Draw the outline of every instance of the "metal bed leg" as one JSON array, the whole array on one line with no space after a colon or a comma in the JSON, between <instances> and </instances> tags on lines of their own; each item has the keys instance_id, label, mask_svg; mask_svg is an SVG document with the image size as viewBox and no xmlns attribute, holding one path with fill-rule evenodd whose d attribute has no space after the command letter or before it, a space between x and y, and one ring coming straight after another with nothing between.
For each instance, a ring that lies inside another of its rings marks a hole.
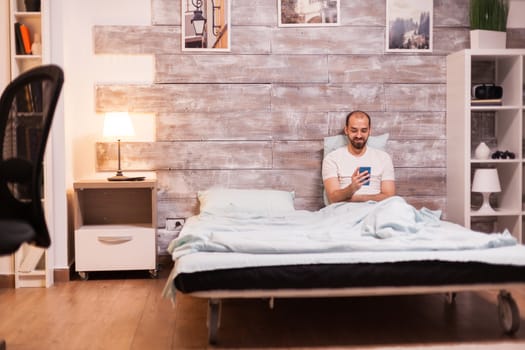
<instances>
[{"instance_id":1,"label":"metal bed leg","mask_svg":"<svg viewBox=\"0 0 525 350\"><path fill-rule=\"evenodd\" d=\"M218 329L220 326L220 319L221 299L209 299L208 304L208 315L207 319L208 333L208 340L209 344L217 344L217 337Z\"/></svg>"},{"instance_id":2,"label":"metal bed leg","mask_svg":"<svg viewBox=\"0 0 525 350\"><path fill-rule=\"evenodd\" d=\"M445 294L445 300L448 306L449 305L453 305L455 302L456 296L456 292L448 292L446 293Z\"/></svg>"},{"instance_id":3,"label":"metal bed leg","mask_svg":"<svg viewBox=\"0 0 525 350\"><path fill-rule=\"evenodd\" d=\"M500 290L498 297L498 313L500 325L506 334L512 335L519 329L520 323L520 316L518 307L515 301L509 292L505 290Z\"/></svg>"}]
</instances>

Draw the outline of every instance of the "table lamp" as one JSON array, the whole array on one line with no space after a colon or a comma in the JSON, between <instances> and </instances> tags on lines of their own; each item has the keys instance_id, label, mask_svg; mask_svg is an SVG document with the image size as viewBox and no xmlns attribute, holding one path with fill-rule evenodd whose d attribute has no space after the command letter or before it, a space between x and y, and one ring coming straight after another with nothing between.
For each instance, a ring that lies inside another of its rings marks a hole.
<instances>
[{"instance_id":1,"label":"table lamp","mask_svg":"<svg viewBox=\"0 0 525 350\"><path fill-rule=\"evenodd\" d=\"M491 193L497 192L501 192L501 188L498 175L497 169L493 168L481 168L475 170L475 172L472 187L472 192L480 192L483 196L483 204L476 213L485 214L492 214L496 212L490 205L489 201L489 197Z\"/></svg>"},{"instance_id":2,"label":"table lamp","mask_svg":"<svg viewBox=\"0 0 525 350\"><path fill-rule=\"evenodd\" d=\"M118 169L116 175L108 178L109 181L125 181L129 179L128 177L124 176L121 167L121 156L120 145L121 137L126 136L134 136L134 129L130 118L127 112L110 112L105 114L103 133L104 137L116 137L118 144Z\"/></svg>"}]
</instances>

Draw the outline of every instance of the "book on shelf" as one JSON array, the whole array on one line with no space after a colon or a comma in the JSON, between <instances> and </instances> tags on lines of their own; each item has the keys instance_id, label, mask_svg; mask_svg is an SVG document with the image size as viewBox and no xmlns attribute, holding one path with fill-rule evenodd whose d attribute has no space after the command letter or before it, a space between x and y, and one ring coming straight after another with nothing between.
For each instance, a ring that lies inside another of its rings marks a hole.
<instances>
[{"instance_id":1,"label":"book on shelf","mask_svg":"<svg viewBox=\"0 0 525 350\"><path fill-rule=\"evenodd\" d=\"M21 55L26 54L23 41L21 32L20 27L20 23L16 22L15 24L14 22L15 39L16 49L16 53L17 55Z\"/></svg>"},{"instance_id":2,"label":"book on shelf","mask_svg":"<svg viewBox=\"0 0 525 350\"><path fill-rule=\"evenodd\" d=\"M20 31L22 38L25 54L31 54L31 42L29 28L24 24L20 24Z\"/></svg>"},{"instance_id":3,"label":"book on shelf","mask_svg":"<svg viewBox=\"0 0 525 350\"><path fill-rule=\"evenodd\" d=\"M472 99L471 102L471 106L501 106L502 104L502 100L501 98L499 99Z\"/></svg>"},{"instance_id":4,"label":"book on shelf","mask_svg":"<svg viewBox=\"0 0 525 350\"><path fill-rule=\"evenodd\" d=\"M33 246L28 246L26 252L18 269L18 271L23 273L27 273L31 272L35 270L44 253L44 249L39 247Z\"/></svg>"}]
</instances>

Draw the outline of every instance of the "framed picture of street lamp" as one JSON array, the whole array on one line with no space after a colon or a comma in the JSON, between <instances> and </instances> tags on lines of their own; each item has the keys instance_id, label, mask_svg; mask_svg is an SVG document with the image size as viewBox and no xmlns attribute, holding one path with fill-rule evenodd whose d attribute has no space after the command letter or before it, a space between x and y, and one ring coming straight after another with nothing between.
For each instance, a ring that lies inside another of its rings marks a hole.
<instances>
[{"instance_id":1,"label":"framed picture of street lamp","mask_svg":"<svg viewBox=\"0 0 525 350\"><path fill-rule=\"evenodd\" d=\"M230 34L231 30L230 26L231 0L181 0L182 6L182 17L181 21L182 25L182 51L230 51L231 41Z\"/></svg>"},{"instance_id":2,"label":"framed picture of street lamp","mask_svg":"<svg viewBox=\"0 0 525 350\"><path fill-rule=\"evenodd\" d=\"M278 0L278 8L279 26L282 27L307 26L338 26L340 23L340 0Z\"/></svg>"},{"instance_id":3,"label":"framed picture of street lamp","mask_svg":"<svg viewBox=\"0 0 525 350\"><path fill-rule=\"evenodd\" d=\"M386 0L386 51L391 52L432 52L433 21L433 0Z\"/></svg>"}]
</instances>

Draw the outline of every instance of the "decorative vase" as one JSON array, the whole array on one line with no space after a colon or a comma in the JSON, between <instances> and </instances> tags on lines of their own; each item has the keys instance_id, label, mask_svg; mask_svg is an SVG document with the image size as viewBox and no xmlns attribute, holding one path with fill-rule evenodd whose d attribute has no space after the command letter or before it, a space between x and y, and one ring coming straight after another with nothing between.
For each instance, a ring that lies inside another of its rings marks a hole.
<instances>
[{"instance_id":1,"label":"decorative vase","mask_svg":"<svg viewBox=\"0 0 525 350\"><path fill-rule=\"evenodd\" d=\"M471 49L506 49L506 32L495 31L489 30L470 30L470 43Z\"/></svg>"},{"instance_id":2,"label":"decorative vase","mask_svg":"<svg viewBox=\"0 0 525 350\"><path fill-rule=\"evenodd\" d=\"M482 142L476 147L475 152L475 158L478 159L482 160L483 159L489 159L490 157L490 150L488 146L483 142Z\"/></svg>"},{"instance_id":3,"label":"decorative vase","mask_svg":"<svg viewBox=\"0 0 525 350\"><path fill-rule=\"evenodd\" d=\"M31 51L33 55L41 55L42 53L42 46L41 42L40 35L39 33L35 33L34 36L34 41L31 47Z\"/></svg>"}]
</instances>

